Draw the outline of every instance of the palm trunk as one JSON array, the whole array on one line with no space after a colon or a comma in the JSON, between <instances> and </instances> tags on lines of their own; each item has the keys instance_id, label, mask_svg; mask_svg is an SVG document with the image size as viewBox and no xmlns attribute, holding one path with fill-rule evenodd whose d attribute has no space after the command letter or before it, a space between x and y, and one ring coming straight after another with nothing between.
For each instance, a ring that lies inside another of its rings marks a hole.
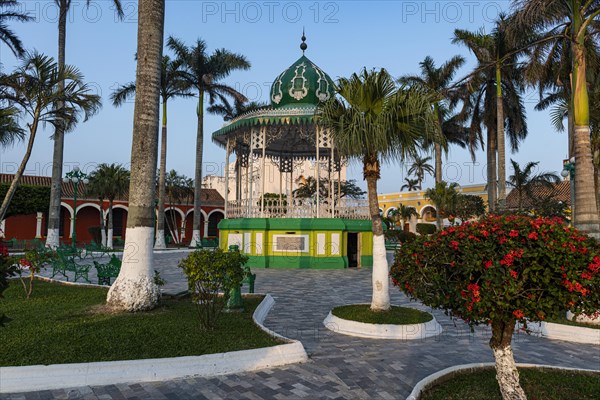
<instances>
[{"instance_id":1,"label":"palm trunk","mask_svg":"<svg viewBox=\"0 0 600 400\"><path fill-rule=\"evenodd\" d=\"M104 211L103 206L103 198L99 198L100 214L100 219L101 239L101 243L99 243L103 246L106 246L106 237L104 213L102 212Z\"/></svg>"},{"instance_id":2,"label":"palm trunk","mask_svg":"<svg viewBox=\"0 0 600 400\"><path fill-rule=\"evenodd\" d=\"M159 175L158 202L157 225L157 229L154 248L157 249L165 249L166 247L164 230L165 210L165 205L164 207L166 192L166 167L167 145L167 99L163 99L161 143L160 164Z\"/></svg>"},{"instance_id":3,"label":"palm trunk","mask_svg":"<svg viewBox=\"0 0 600 400\"><path fill-rule=\"evenodd\" d=\"M377 181L380 175L380 165L376 156L364 158L364 176L367 183L369 206L369 211L371 216L373 237L373 247L372 298L371 311L385 311L390 309L389 280L389 269L386 255L385 242L383 231L382 220L379 211L379 205L377 195Z\"/></svg>"},{"instance_id":4,"label":"palm trunk","mask_svg":"<svg viewBox=\"0 0 600 400\"><path fill-rule=\"evenodd\" d=\"M506 172L505 149L505 128L504 123L503 100L501 81L501 72L499 64L496 69L497 100L497 142L498 164L498 206L500 210L504 209L506 194Z\"/></svg>"},{"instance_id":5,"label":"palm trunk","mask_svg":"<svg viewBox=\"0 0 600 400\"><path fill-rule=\"evenodd\" d=\"M195 247L201 243L201 237L200 233L202 228L201 225L201 197L202 175L203 149L203 98L204 94L203 91L199 91L199 96L197 114L197 132L196 155L195 177L194 198L193 230L192 238L190 243L190 247Z\"/></svg>"},{"instance_id":6,"label":"palm trunk","mask_svg":"<svg viewBox=\"0 0 600 400\"><path fill-rule=\"evenodd\" d=\"M9 206L16 191L20 180L23 174L31 155L34 143L39 122L39 109L37 109L30 130L30 134L26 151L17 171L6 193L0 209L0 221L4 220Z\"/></svg>"},{"instance_id":7,"label":"palm trunk","mask_svg":"<svg viewBox=\"0 0 600 400\"><path fill-rule=\"evenodd\" d=\"M508 321L492 321L492 336L490 343L495 359L496 377L498 382L503 400L527 400L526 396L520 385L519 378L519 374L517 370L511 345L512 337L515 325L515 319Z\"/></svg>"},{"instance_id":8,"label":"palm trunk","mask_svg":"<svg viewBox=\"0 0 600 400\"><path fill-rule=\"evenodd\" d=\"M583 37L577 37L573 44L573 81L575 85L573 89L574 99L574 113L575 189L575 211L574 215L575 227L590 234L596 238L600 238L600 226L594 186L589 183L593 181L593 166L591 149L588 88L587 90L585 50ZM576 16L573 25L573 31L578 33L581 23L578 12L575 12Z\"/></svg>"},{"instance_id":9,"label":"palm trunk","mask_svg":"<svg viewBox=\"0 0 600 400\"><path fill-rule=\"evenodd\" d=\"M64 151L64 126L61 124L57 124L54 133L53 159L50 200L48 216L48 229L46 242L46 246L53 248L57 248L60 244L59 232L60 222L61 194ZM59 7L58 36L58 67L60 71L65 68L66 49L66 32L67 16L70 3L66 0L60 0ZM58 91L64 91L64 80L58 82ZM63 108L63 102L57 102L57 108Z\"/></svg>"},{"instance_id":10,"label":"palm trunk","mask_svg":"<svg viewBox=\"0 0 600 400\"><path fill-rule=\"evenodd\" d=\"M113 235L114 231L113 220L113 199L111 198L109 199L108 218L108 223L107 244L106 246L111 249L113 248Z\"/></svg>"},{"instance_id":11,"label":"palm trunk","mask_svg":"<svg viewBox=\"0 0 600 400\"><path fill-rule=\"evenodd\" d=\"M488 196L488 207L491 212L495 211L496 201L497 188L496 169L496 134L495 130L488 127L487 138L487 160Z\"/></svg>"},{"instance_id":12,"label":"palm trunk","mask_svg":"<svg viewBox=\"0 0 600 400\"><path fill-rule=\"evenodd\" d=\"M140 311L154 308L159 298L159 291L153 280L154 205L156 186L156 173L159 119L160 85L164 23L165 0L138 0L138 35L136 85L131 163L131 177L129 191L129 205L125 246L120 274L108 292L107 303L114 308L130 311Z\"/></svg>"},{"instance_id":13,"label":"palm trunk","mask_svg":"<svg viewBox=\"0 0 600 400\"><path fill-rule=\"evenodd\" d=\"M435 143L434 147L435 155L435 182L438 183L442 182L442 151L441 146L439 143Z\"/></svg>"}]
</instances>

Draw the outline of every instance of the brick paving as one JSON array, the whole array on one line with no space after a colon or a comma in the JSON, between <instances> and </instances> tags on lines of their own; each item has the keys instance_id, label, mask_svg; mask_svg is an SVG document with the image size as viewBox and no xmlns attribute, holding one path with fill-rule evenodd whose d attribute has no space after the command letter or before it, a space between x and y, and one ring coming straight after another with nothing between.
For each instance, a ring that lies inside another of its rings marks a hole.
<instances>
[{"instance_id":1,"label":"brick paving","mask_svg":"<svg viewBox=\"0 0 600 400\"><path fill-rule=\"evenodd\" d=\"M0 399L168 399L405 399L419 380L435 372L453 365L494 361L488 345L490 334L487 328L477 328L473 334L463 322L451 320L438 310L432 312L445 331L438 337L414 341L360 339L337 334L323 328L322 321L333 306L351 303L369 303L371 291L369 270L336 270L332 271L257 269L256 291L274 295L276 303L265 321L266 326L282 335L302 341L310 357L310 362L253 372L206 378L189 378L150 383L113 385L98 387L64 388L60 390L1 395ZM516 362L546 364L600 370L600 347L557 341L519 334L513 339ZM155 266L168 281L166 292L177 292L186 288L186 283L176 266L183 253L156 254ZM410 301L396 289L391 288L392 303L431 311L418 303Z\"/></svg>"}]
</instances>

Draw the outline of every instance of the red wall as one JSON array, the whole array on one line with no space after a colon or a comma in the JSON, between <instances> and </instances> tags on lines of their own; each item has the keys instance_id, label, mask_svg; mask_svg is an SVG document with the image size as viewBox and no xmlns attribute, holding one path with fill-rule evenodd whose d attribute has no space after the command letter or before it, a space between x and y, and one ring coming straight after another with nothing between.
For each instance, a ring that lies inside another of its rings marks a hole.
<instances>
[{"instance_id":1,"label":"red wall","mask_svg":"<svg viewBox=\"0 0 600 400\"><path fill-rule=\"evenodd\" d=\"M37 214L31 214L27 215L22 215L12 216L6 219L5 224L5 229L4 236L6 240L10 239L15 238L19 240L26 240L35 238L36 230L37 218L36 220Z\"/></svg>"}]
</instances>

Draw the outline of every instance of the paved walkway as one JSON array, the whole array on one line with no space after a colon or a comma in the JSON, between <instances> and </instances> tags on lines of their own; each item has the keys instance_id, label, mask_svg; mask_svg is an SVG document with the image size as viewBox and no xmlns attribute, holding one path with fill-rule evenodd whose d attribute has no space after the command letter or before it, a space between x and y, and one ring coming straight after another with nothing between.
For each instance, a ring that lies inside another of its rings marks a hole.
<instances>
[{"instance_id":1,"label":"paved walkway","mask_svg":"<svg viewBox=\"0 0 600 400\"><path fill-rule=\"evenodd\" d=\"M271 293L277 301L266 321L268 327L285 336L301 340L310 356L310 362L286 367L210 378L192 378L152 383L75 388L0 396L3 399L244 399L405 399L417 382L428 375L452 365L494 361L488 346L489 330L480 327L473 334L466 325L459 321L453 322L440 311L432 312L445 330L441 336L418 341L374 340L354 338L333 333L322 327L322 321L333 306L351 303L367 303L370 299L370 270L356 270L316 271L311 270L257 270L256 292ZM516 362L546 364L593 369L600 369L600 347L551 340L519 334L513 338ZM161 254L156 256L156 267L167 280L169 290L185 289L185 282L176 265L182 254ZM397 305L406 305L426 310L422 305L411 302L395 288L391 288L392 302Z\"/></svg>"}]
</instances>

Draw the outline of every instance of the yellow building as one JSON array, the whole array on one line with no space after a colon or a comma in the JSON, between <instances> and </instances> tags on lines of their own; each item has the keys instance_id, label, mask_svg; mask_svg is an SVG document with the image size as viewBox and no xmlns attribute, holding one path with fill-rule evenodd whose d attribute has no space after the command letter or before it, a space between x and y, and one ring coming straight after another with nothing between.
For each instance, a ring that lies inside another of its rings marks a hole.
<instances>
[{"instance_id":1,"label":"yellow building","mask_svg":"<svg viewBox=\"0 0 600 400\"><path fill-rule=\"evenodd\" d=\"M379 194L378 198L381 214L387 216L392 211L398 208L400 204L409 207L414 207L419 216L415 222L414 218L411 222L411 231L414 231L414 226L417 223L435 223L436 219L436 207L430 200L425 197L425 191L408 191L391 193ZM465 194L481 196L486 205L488 200L487 191L484 184L477 184L473 185L465 185L457 188L458 192Z\"/></svg>"}]
</instances>

